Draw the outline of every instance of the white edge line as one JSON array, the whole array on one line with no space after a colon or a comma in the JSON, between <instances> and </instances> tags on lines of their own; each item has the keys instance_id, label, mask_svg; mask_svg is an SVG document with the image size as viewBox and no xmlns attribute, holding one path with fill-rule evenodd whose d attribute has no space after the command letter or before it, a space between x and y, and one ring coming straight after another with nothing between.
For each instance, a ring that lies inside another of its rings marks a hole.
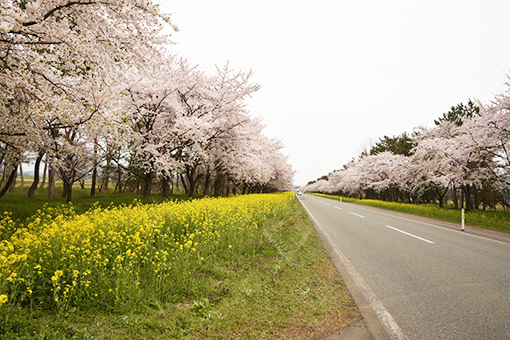
<instances>
[{"instance_id":1,"label":"white edge line","mask_svg":"<svg viewBox=\"0 0 510 340\"><path fill-rule=\"evenodd\" d=\"M446 227L434 224L413 219L402 217L401 216L388 214L377 211L375 209L385 209L383 208L372 207L374 208L374 210L361 207L357 204L356 208L367 211L369 211L386 216L388 216L421 224L430 226L444 230L452 232L460 232L460 229L453 229ZM506 245L510 245L508 243L498 240L486 237L468 233L463 233L462 235L478 238L499 243ZM417 217L430 218L425 216L416 215ZM449 223L454 223L453 221ZM397 212L399 211L394 211ZM449 221L444 221L447 222Z\"/></svg>"},{"instance_id":2,"label":"white edge line","mask_svg":"<svg viewBox=\"0 0 510 340\"><path fill-rule=\"evenodd\" d=\"M360 290L362 294L377 315L377 317L389 335L391 339L403 340L408 338L403 334L402 330L388 311L384 306L377 298L377 297L359 273L350 262L318 221L311 213L305 205L301 203L310 217L318 228L319 228L326 238L337 256L340 260L353 280Z\"/></svg>"},{"instance_id":3,"label":"white edge line","mask_svg":"<svg viewBox=\"0 0 510 340\"><path fill-rule=\"evenodd\" d=\"M350 214L357 216L361 218L365 218L366 217L353 212L350 212Z\"/></svg>"},{"instance_id":4,"label":"white edge line","mask_svg":"<svg viewBox=\"0 0 510 340\"><path fill-rule=\"evenodd\" d=\"M386 227L394 230L407 235L423 241L431 244L435 244L435 242L425 239L410 233L404 231L394 227L387 225L386 226Z\"/></svg>"}]
</instances>

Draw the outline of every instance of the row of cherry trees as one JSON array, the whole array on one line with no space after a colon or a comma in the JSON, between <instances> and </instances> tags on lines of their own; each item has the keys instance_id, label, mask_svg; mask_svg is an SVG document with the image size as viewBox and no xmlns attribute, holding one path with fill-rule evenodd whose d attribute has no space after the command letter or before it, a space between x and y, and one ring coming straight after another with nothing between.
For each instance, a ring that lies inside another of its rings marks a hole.
<instances>
[{"instance_id":1,"label":"row of cherry trees","mask_svg":"<svg viewBox=\"0 0 510 340\"><path fill-rule=\"evenodd\" d=\"M112 167L120 177L139 179L144 197L149 195L156 181L160 184L164 195L168 195L171 187L178 179L190 197L200 190L205 193L225 191L225 187L251 192L288 189L292 186L293 172L281 150L282 146L279 141L267 138L262 132L263 126L259 120L251 118L245 106L245 100L260 87L250 81L251 73L236 72L228 67L218 68L216 74L207 74L185 60L171 53L171 36L163 33L169 26L175 30L169 16L160 12L158 6L147 0L51 0L33 1L7 0L0 3L0 163L8 171L0 193L1 198L16 175L18 167L29 154L35 155L34 181L28 195L32 197L38 185L41 161L45 159L49 167L50 196L54 196L54 177L60 177L64 184L64 193L71 201L73 182L92 176L94 193L98 176L110 179ZM98 174L100 165L104 171Z\"/></svg>"},{"instance_id":2,"label":"row of cherry trees","mask_svg":"<svg viewBox=\"0 0 510 340\"><path fill-rule=\"evenodd\" d=\"M508 207L510 201L510 85L508 90L487 104L468 102L468 105L459 104L438 120L434 128L420 128L411 136L404 134L398 137L381 139L369 152L364 152L359 159L348 164L341 170L332 172L327 176L301 188L301 190L328 193L336 193L356 197L420 203L424 201L437 201L442 208L445 200L450 199L457 207L464 204L467 209L478 209L480 205L494 208L498 203Z\"/></svg>"}]
</instances>

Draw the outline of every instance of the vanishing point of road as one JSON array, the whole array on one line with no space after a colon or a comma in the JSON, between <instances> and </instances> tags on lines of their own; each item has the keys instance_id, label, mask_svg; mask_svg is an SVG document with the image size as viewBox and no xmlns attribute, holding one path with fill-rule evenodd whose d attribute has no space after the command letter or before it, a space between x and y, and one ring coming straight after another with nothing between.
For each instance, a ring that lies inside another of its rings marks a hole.
<instances>
[{"instance_id":1,"label":"vanishing point of road","mask_svg":"<svg viewBox=\"0 0 510 340\"><path fill-rule=\"evenodd\" d=\"M301 195L300 200L314 222L341 272L364 316L372 339L510 339L510 237L505 234L477 235L467 227L465 233L453 224L425 218L308 195Z\"/></svg>"}]
</instances>

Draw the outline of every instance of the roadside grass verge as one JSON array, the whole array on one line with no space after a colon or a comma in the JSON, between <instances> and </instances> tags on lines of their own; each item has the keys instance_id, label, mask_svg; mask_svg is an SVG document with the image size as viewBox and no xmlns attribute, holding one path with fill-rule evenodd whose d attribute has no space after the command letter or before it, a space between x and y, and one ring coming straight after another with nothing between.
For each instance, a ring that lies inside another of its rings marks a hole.
<instances>
[{"instance_id":1,"label":"roadside grass verge","mask_svg":"<svg viewBox=\"0 0 510 340\"><path fill-rule=\"evenodd\" d=\"M397 211L423 216L461 224L461 213L460 209L445 208L441 209L437 205L429 204L413 204L392 202L364 199L359 199L323 194L314 193L313 195L339 200L370 206ZM465 212L465 223L468 225L510 233L510 213L501 211L474 211Z\"/></svg>"},{"instance_id":2,"label":"roadside grass verge","mask_svg":"<svg viewBox=\"0 0 510 340\"><path fill-rule=\"evenodd\" d=\"M104 208L96 206L82 214L77 214L71 207L45 208L28 220L21 229L12 230L13 223L5 213L0 223L3 237L0 247L0 338L5 339L245 339L321 339L359 320L360 314L302 207L289 193L204 199L156 204L135 204Z\"/></svg>"}]
</instances>

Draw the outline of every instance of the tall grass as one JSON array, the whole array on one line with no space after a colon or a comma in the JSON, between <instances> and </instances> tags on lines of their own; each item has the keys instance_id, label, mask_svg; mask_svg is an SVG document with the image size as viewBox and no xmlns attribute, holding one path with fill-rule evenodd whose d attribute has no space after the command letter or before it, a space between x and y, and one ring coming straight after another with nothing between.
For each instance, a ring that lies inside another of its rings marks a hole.
<instances>
[{"instance_id":1,"label":"tall grass","mask_svg":"<svg viewBox=\"0 0 510 340\"><path fill-rule=\"evenodd\" d=\"M346 202L351 202L364 205L377 207L390 210L398 211L457 223L461 223L461 213L460 209L444 208L440 209L437 205L429 204L413 204L364 199L359 199L322 194L315 194L315 195L339 200L340 199ZM501 211L474 211L465 212L465 224L510 233L510 213Z\"/></svg>"}]
</instances>

